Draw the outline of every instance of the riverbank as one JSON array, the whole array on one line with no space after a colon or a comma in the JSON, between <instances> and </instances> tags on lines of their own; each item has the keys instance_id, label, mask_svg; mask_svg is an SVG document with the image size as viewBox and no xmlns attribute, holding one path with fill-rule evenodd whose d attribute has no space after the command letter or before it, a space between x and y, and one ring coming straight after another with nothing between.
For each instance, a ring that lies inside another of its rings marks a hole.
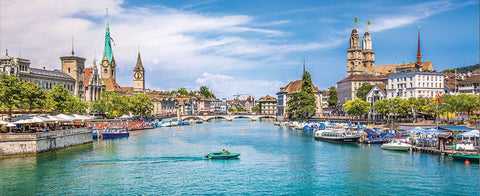
<instances>
[{"instance_id":1,"label":"riverbank","mask_svg":"<svg viewBox=\"0 0 480 196\"><path fill-rule=\"evenodd\" d=\"M74 129L53 131L48 132L28 133L4 133L0 134L0 157L5 156L18 155L35 154L43 152L56 150L59 149L93 142L92 133L92 128L88 127Z\"/></svg>"}]
</instances>

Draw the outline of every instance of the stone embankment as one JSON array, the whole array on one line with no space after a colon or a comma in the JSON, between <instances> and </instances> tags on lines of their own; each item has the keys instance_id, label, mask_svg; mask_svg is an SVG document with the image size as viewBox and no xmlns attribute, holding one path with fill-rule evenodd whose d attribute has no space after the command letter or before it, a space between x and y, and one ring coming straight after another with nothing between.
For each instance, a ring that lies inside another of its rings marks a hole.
<instances>
[{"instance_id":1,"label":"stone embankment","mask_svg":"<svg viewBox=\"0 0 480 196\"><path fill-rule=\"evenodd\" d=\"M87 127L85 128L81 128L65 130L61 130L49 132L31 133L4 133L0 134L0 156L18 155L29 154L36 154L41 152L50 151L82 144L89 143L93 142L92 132L92 128Z\"/></svg>"}]
</instances>

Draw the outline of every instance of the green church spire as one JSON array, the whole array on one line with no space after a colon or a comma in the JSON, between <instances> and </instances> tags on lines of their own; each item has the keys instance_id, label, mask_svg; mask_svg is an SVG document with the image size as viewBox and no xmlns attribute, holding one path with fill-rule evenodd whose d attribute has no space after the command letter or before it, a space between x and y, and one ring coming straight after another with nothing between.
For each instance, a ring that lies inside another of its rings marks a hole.
<instances>
[{"instance_id":1,"label":"green church spire","mask_svg":"<svg viewBox=\"0 0 480 196\"><path fill-rule=\"evenodd\" d=\"M106 27L105 38L105 42L103 58L104 60L106 57L110 65L112 63L113 55L113 53L111 45L111 41L113 41L113 40L110 36L109 26L108 17L108 8L106 8Z\"/></svg>"}]
</instances>

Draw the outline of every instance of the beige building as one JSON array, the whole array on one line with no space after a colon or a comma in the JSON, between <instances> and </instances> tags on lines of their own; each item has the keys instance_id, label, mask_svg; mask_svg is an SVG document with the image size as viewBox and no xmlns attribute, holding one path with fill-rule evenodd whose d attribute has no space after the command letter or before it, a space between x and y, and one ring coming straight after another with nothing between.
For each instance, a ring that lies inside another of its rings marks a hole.
<instances>
[{"instance_id":1,"label":"beige building","mask_svg":"<svg viewBox=\"0 0 480 196\"><path fill-rule=\"evenodd\" d=\"M100 93L105 91L105 85L102 85L102 82L95 62L94 60L93 68L85 68L85 94L83 102L84 101L89 102L93 102L97 101L100 97Z\"/></svg>"},{"instance_id":2,"label":"beige building","mask_svg":"<svg viewBox=\"0 0 480 196\"><path fill-rule=\"evenodd\" d=\"M359 75L351 75L338 82L337 83L337 90L338 88L337 97L337 106L342 107L344 103L349 100L353 100L356 98L356 94L358 90L362 85L364 83L369 83L373 86L377 83L384 83L384 85L387 81L387 76L385 75L380 75L378 76L370 74L363 74Z\"/></svg>"},{"instance_id":3,"label":"beige building","mask_svg":"<svg viewBox=\"0 0 480 196\"><path fill-rule=\"evenodd\" d=\"M287 103L290 98L290 95L293 93L300 92L301 90L302 85L303 81L302 80L298 80L296 81L290 82L287 86L283 87L280 88L280 90L277 94L277 119L282 120L285 118L288 118L288 111L287 113L288 108ZM316 116L320 116L322 115L321 96L321 91L316 87L312 84L313 93L315 94L315 98L316 110L315 114Z\"/></svg>"},{"instance_id":4,"label":"beige building","mask_svg":"<svg viewBox=\"0 0 480 196\"><path fill-rule=\"evenodd\" d=\"M261 97L259 101L259 113L261 114L276 115L277 113L277 99L271 96L267 95L265 97Z\"/></svg>"}]
</instances>

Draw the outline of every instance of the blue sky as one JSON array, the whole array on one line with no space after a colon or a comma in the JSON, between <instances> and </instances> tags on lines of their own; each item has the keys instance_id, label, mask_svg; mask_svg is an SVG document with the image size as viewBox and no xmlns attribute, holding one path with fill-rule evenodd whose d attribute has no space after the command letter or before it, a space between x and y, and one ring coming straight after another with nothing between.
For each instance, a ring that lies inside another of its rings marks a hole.
<instances>
[{"instance_id":1,"label":"blue sky","mask_svg":"<svg viewBox=\"0 0 480 196\"><path fill-rule=\"evenodd\" d=\"M421 42L423 61L431 61L437 71L479 63L479 1L458 0L418 1L379 0L375 1L299 1L257 0L157 1L119 1L69 0L61 1L49 0L27 1L1 0L0 5L0 47L3 57L5 49L9 49L9 55L30 59L33 67L60 68L59 56L70 55L72 34L75 41L75 54L87 58L87 67L92 66L93 58L100 58L103 51L105 24L105 8L108 3L111 35L116 43L113 50L117 65L117 81L122 86L133 86L133 71L139 49L146 72L146 87L155 90L170 90L185 87L189 90L195 90L204 85L216 92L217 97L231 98L233 94L252 94L256 96L273 95L289 82L300 79L304 57L314 84L321 89L326 89L346 77L346 54L354 17L358 18L357 28L363 36L367 19L373 23L369 27L375 53L375 65L415 62L418 26L421 26Z\"/></svg>"}]
</instances>

